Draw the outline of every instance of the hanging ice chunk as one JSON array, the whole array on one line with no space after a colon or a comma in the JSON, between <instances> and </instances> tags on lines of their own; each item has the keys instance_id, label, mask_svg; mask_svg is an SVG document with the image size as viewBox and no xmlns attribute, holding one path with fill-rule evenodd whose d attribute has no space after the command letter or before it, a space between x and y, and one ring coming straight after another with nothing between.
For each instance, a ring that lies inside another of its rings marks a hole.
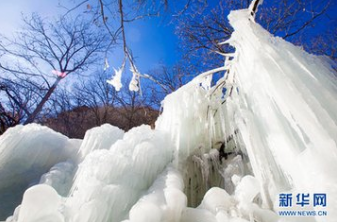
<instances>
[{"instance_id":1,"label":"hanging ice chunk","mask_svg":"<svg viewBox=\"0 0 337 222\"><path fill-rule=\"evenodd\" d=\"M135 92L139 91L140 87L140 74L138 70L137 69L134 64L130 63L130 70L132 73L132 78L129 85L129 90L131 91L135 91Z\"/></svg>"},{"instance_id":2,"label":"hanging ice chunk","mask_svg":"<svg viewBox=\"0 0 337 222\"><path fill-rule=\"evenodd\" d=\"M135 92L139 91L139 77L135 74L134 73L131 82L130 80L129 89L131 91L135 91Z\"/></svg>"},{"instance_id":3,"label":"hanging ice chunk","mask_svg":"<svg viewBox=\"0 0 337 222\"><path fill-rule=\"evenodd\" d=\"M258 181L252 176L248 175L244 177L243 177L240 182L236 188L235 193L236 198L241 202L252 203L254 198L255 198L260 191L260 187Z\"/></svg>"},{"instance_id":4,"label":"hanging ice chunk","mask_svg":"<svg viewBox=\"0 0 337 222\"><path fill-rule=\"evenodd\" d=\"M107 80L107 83L111 84L115 89L116 91L120 91L120 90L122 87L123 86L121 82L122 75L123 69L124 71L124 66L122 66L122 67L118 69L119 70L114 69L114 73L115 73L113 77L111 78L113 79Z\"/></svg>"}]
</instances>

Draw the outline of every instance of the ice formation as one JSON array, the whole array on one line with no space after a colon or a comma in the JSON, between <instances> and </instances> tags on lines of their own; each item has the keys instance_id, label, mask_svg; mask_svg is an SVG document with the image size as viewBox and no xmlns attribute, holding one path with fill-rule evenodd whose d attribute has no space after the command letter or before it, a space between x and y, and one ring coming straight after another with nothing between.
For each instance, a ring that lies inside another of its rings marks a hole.
<instances>
[{"instance_id":1,"label":"ice formation","mask_svg":"<svg viewBox=\"0 0 337 222\"><path fill-rule=\"evenodd\" d=\"M337 193L337 84L336 77L325 62L278 38L273 37L255 22L249 10L232 11L228 18L235 31L228 42L236 49L234 54L227 55L225 66L214 71L227 70L215 86L211 85L212 71L202 74L175 92L167 96L163 102L163 112L157 121L155 131L148 126L137 127L125 133L114 127L106 125L89 131L82 142L71 140L46 128L35 125L19 126L7 131L0 139L0 199L0 204L10 207L11 198L21 199L21 196L10 196L39 182L39 175L43 175L39 185L32 186L25 193L21 204L6 221L63 222L136 222L247 222L300 221L332 222L336 219ZM290 193L327 193L327 216L305 217L283 217L278 215L279 208L278 195L283 192Z\"/></svg>"},{"instance_id":2,"label":"ice formation","mask_svg":"<svg viewBox=\"0 0 337 222\"><path fill-rule=\"evenodd\" d=\"M114 87L116 91L120 91L120 90L122 87L123 86L121 81L123 69L124 69L124 66L123 66L117 70L115 68L114 71L115 75L111 78L113 79L107 80L107 84L108 83Z\"/></svg>"},{"instance_id":3,"label":"ice formation","mask_svg":"<svg viewBox=\"0 0 337 222\"><path fill-rule=\"evenodd\" d=\"M79 140L68 139L67 137L53 131L46 127L42 127L38 125L32 124L28 126L18 126L12 129L9 129L5 134L0 137L0 215L2 219L8 211L20 203L24 191L29 187L35 184L38 184L42 174L47 173L55 164L59 164L66 161L70 163L74 161L78 149L80 144Z\"/></svg>"},{"instance_id":4,"label":"ice formation","mask_svg":"<svg viewBox=\"0 0 337 222\"><path fill-rule=\"evenodd\" d=\"M132 73L132 78L129 84L129 90L132 91L136 92L140 90L140 74L139 72L133 63L130 60L130 70Z\"/></svg>"}]
</instances>

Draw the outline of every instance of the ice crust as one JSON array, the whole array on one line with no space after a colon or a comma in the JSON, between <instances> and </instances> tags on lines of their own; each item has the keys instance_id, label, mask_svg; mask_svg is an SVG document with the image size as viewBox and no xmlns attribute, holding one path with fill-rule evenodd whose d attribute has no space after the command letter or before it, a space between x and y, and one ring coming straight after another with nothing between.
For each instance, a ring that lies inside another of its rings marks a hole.
<instances>
[{"instance_id":1,"label":"ice crust","mask_svg":"<svg viewBox=\"0 0 337 222\"><path fill-rule=\"evenodd\" d=\"M235 53L227 56L223 70L228 70L215 86L211 85L211 72L202 74L163 100L163 112L157 121L155 131L148 126L140 126L125 133L117 128L109 125L104 125L88 131L83 142L69 139L46 128L37 125L19 126L9 130L0 138L0 196L6 202L12 202L8 193L14 189L23 190L40 180L41 184L33 186L25 192L22 203L6 221L11 222L31 221L74 222L216 222L281 222L290 221L333 222L337 217L335 208L337 204L337 86L336 77L326 62L277 37L272 36L252 20L249 10L232 11L228 18L235 31L228 43L235 47ZM327 193L327 217L278 217L278 196L279 192L298 193ZM18 183L24 186L16 188L11 186ZM228 89L223 95L222 84Z\"/></svg>"}]
</instances>

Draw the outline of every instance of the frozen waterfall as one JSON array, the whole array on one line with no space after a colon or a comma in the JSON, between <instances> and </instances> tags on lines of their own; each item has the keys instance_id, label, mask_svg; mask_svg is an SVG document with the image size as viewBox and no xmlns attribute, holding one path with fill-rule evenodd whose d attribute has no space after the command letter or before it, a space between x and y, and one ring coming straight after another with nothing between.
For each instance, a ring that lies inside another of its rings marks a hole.
<instances>
[{"instance_id":1,"label":"frozen waterfall","mask_svg":"<svg viewBox=\"0 0 337 222\"><path fill-rule=\"evenodd\" d=\"M270 34L254 21L248 9L230 12L229 19L235 31L227 43L236 49L235 53L227 55L224 67L214 70L226 73L217 83L212 85L212 71L202 74L163 100L163 112L157 121L155 131L148 126L141 126L125 132L113 126L106 125L88 130L83 141L69 139L47 128L33 124L9 129L0 139L0 216L13 215L7 218L6 222L161 222L237 222L254 221L258 222L289 221L334 222L337 215L337 81L335 73L324 59L308 54L299 48ZM279 214L286 209L296 212L327 212L327 215L287 216ZM326 199L314 203L313 195L325 194ZM291 196L286 205L281 204L280 194ZM22 203L14 211L14 206L19 204L24 191Z\"/></svg>"}]
</instances>

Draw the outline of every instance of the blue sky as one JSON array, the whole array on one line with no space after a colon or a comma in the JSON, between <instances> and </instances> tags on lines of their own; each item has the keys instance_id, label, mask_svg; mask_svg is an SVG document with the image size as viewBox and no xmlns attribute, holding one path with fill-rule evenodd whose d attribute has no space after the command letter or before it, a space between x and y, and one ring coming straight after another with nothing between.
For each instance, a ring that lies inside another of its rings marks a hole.
<instances>
[{"instance_id":1,"label":"blue sky","mask_svg":"<svg viewBox=\"0 0 337 222\"><path fill-rule=\"evenodd\" d=\"M128 44L132 51L136 61L138 67L141 72L146 72L151 69L158 67L161 64L172 65L180 59L180 54L178 50L178 39L174 34L175 26L166 22L160 17L151 17L145 19L136 21L126 25L126 36Z\"/></svg>"},{"instance_id":2,"label":"blue sky","mask_svg":"<svg viewBox=\"0 0 337 222\"><path fill-rule=\"evenodd\" d=\"M1 10L0 17L1 33L8 34L15 31L20 28L20 21L22 17L21 14L29 15L33 12L38 12L42 17L48 16L52 16L56 15L62 11L61 8L57 7L57 1L53 0L12 0L8 1L0 1L0 6Z\"/></svg>"},{"instance_id":3,"label":"blue sky","mask_svg":"<svg viewBox=\"0 0 337 222\"><path fill-rule=\"evenodd\" d=\"M175 26L169 22L169 18L161 17L151 17L145 19L136 21L126 25L126 38L136 60L139 71L144 73L155 68L160 64L172 65L180 59L181 53L179 53L178 46L179 42L174 33ZM0 7L3 11L0 15L0 32L9 36L13 34L16 30L20 29L21 14L29 15L33 12L37 12L43 17L52 17L65 12L66 11L57 4L61 3L69 8L73 1L66 0L12 0L8 1L2 0L0 3ZM123 58L123 54L120 48L113 52L109 58L110 65L114 67L119 67ZM336 18L337 14L336 2L332 1L333 6L329 11L329 16ZM313 31L313 35L320 31L314 28ZM80 11L84 11L86 7L84 4L83 7L78 10ZM328 18L322 18L321 21L326 22ZM210 1L212 6L216 1ZM264 4L268 4L267 0Z\"/></svg>"},{"instance_id":4,"label":"blue sky","mask_svg":"<svg viewBox=\"0 0 337 222\"><path fill-rule=\"evenodd\" d=\"M139 70L144 73L154 68L163 63L169 65L173 64L180 59L177 49L178 40L174 34L174 26L164 22L163 17L152 17L140 20L139 20L126 25L126 36L129 46L132 50L134 56ZM13 35L21 26L21 22L22 14L29 15L34 12L38 13L43 17L52 17L65 12L65 10L58 5L59 1L63 4L70 1L40 0L12 0L10 1L0 1L0 7L3 11L0 15L0 20L1 34L4 34L9 37ZM109 61L111 67L119 67L123 58L123 54L121 49L118 49L110 54ZM84 4L82 9L81 7L78 11L84 11L86 6Z\"/></svg>"}]
</instances>

